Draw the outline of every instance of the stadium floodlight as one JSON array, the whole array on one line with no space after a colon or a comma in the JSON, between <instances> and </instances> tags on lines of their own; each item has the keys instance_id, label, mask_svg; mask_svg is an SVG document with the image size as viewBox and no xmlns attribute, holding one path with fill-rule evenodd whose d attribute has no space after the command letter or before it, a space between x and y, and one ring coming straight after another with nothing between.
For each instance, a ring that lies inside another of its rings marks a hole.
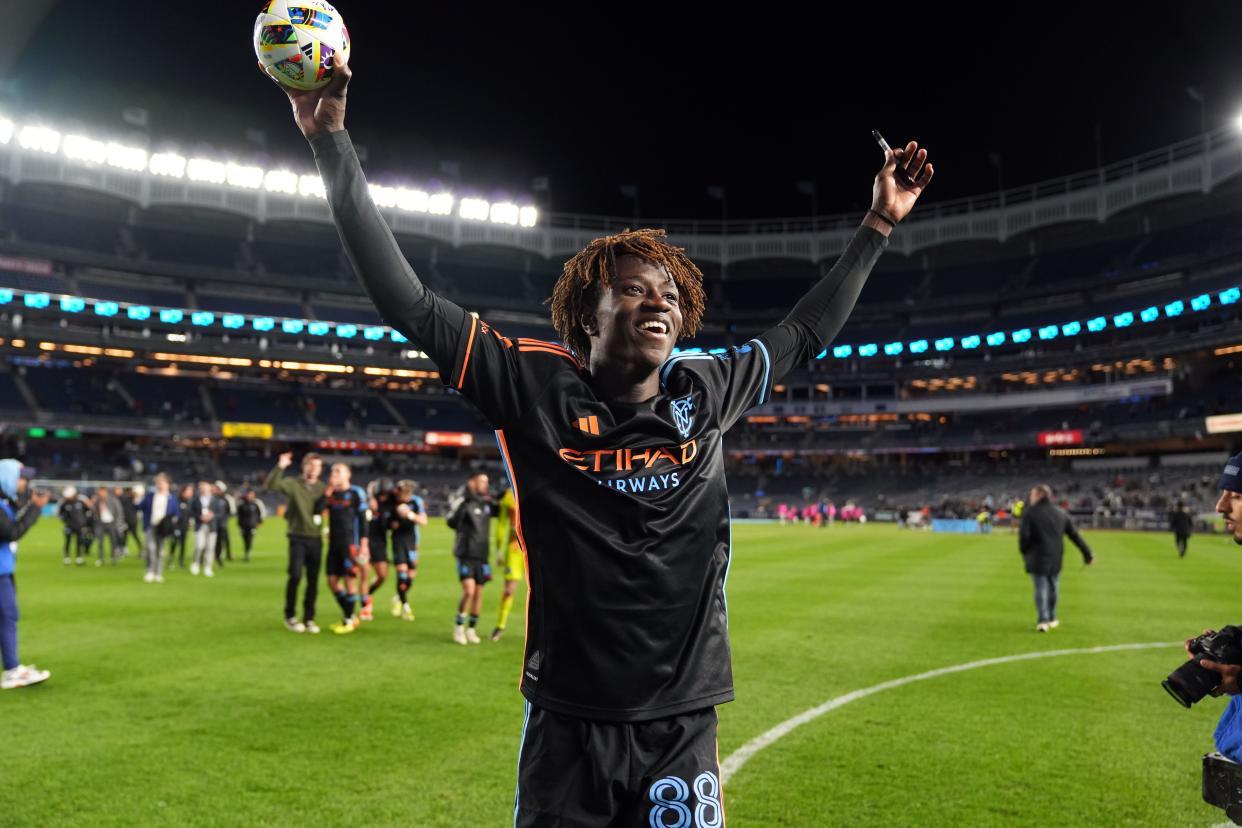
<instances>
[{"instance_id":1,"label":"stadium floodlight","mask_svg":"<svg viewBox=\"0 0 1242 828\"><path fill-rule=\"evenodd\" d=\"M378 207L387 208L395 208L397 205L397 193L396 189L382 185L371 183L369 186L369 191L373 201Z\"/></svg>"},{"instance_id":2,"label":"stadium floodlight","mask_svg":"<svg viewBox=\"0 0 1242 828\"><path fill-rule=\"evenodd\" d=\"M458 214L462 219L479 220L487 220L490 209L490 204L486 200L471 198L463 198L460 202Z\"/></svg>"},{"instance_id":3,"label":"stadium floodlight","mask_svg":"<svg viewBox=\"0 0 1242 828\"><path fill-rule=\"evenodd\" d=\"M1220 304L1225 305L1233 304L1239 301L1239 298L1242 298L1242 291L1237 287L1233 287L1219 293L1218 297Z\"/></svg>"},{"instance_id":4,"label":"stadium floodlight","mask_svg":"<svg viewBox=\"0 0 1242 828\"><path fill-rule=\"evenodd\" d=\"M1004 345L1006 334L1000 331L989 333L986 337L987 346L994 347Z\"/></svg>"},{"instance_id":5,"label":"stadium floodlight","mask_svg":"<svg viewBox=\"0 0 1242 828\"><path fill-rule=\"evenodd\" d=\"M224 328L237 330L244 327L245 323L245 317L240 314L229 313L222 316L221 323Z\"/></svg>"},{"instance_id":6,"label":"stadium floodlight","mask_svg":"<svg viewBox=\"0 0 1242 828\"><path fill-rule=\"evenodd\" d=\"M1113 318L1114 327L1119 328L1123 328L1131 326L1134 321L1134 314L1128 311L1123 313L1115 315Z\"/></svg>"},{"instance_id":7,"label":"stadium floodlight","mask_svg":"<svg viewBox=\"0 0 1242 828\"><path fill-rule=\"evenodd\" d=\"M264 189L269 192L296 195L298 191L299 181L298 174L285 170L272 170L265 173L263 183Z\"/></svg>"},{"instance_id":8,"label":"stadium floodlight","mask_svg":"<svg viewBox=\"0 0 1242 828\"><path fill-rule=\"evenodd\" d=\"M28 307L38 309L47 308L50 302L50 296L46 293L29 293L24 296L24 304Z\"/></svg>"},{"instance_id":9,"label":"stadium floodlight","mask_svg":"<svg viewBox=\"0 0 1242 828\"><path fill-rule=\"evenodd\" d=\"M191 324L200 327L209 327L215 323L215 316L213 312L207 311L195 311L191 313Z\"/></svg>"},{"instance_id":10,"label":"stadium floodlight","mask_svg":"<svg viewBox=\"0 0 1242 828\"><path fill-rule=\"evenodd\" d=\"M519 209L519 225L522 227L535 227L538 221L538 209L533 206L526 206Z\"/></svg>"},{"instance_id":11,"label":"stadium floodlight","mask_svg":"<svg viewBox=\"0 0 1242 828\"><path fill-rule=\"evenodd\" d=\"M928 350L929 344L926 339L920 339L911 342L909 345L909 349L910 353L915 354L923 353Z\"/></svg>"},{"instance_id":12,"label":"stadium floodlight","mask_svg":"<svg viewBox=\"0 0 1242 828\"><path fill-rule=\"evenodd\" d=\"M978 335L969 335L961 339L960 344L963 349L974 349L979 347L981 343L981 337Z\"/></svg>"},{"instance_id":13,"label":"stadium floodlight","mask_svg":"<svg viewBox=\"0 0 1242 828\"><path fill-rule=\"evenodd\" d=\"M225 165L226 181L231 186L248 189L259 189L264 183L264 171L256 166L239 165L231 162Z\"/></svg>"},{"instance_id":14,"label":"stadium floodlight","mask_svg":"<svg viewBox=\"0 0 1242 828\"><path fill-rule=\"evenodd\" d=\"M400 187L396 191L396 205L398 209L411 212L428 212L430 195L425 191Z\"/></svg>"},{"instance_id":15,"label":"stadium floodlight","mask_svg":"<svg viewBox=\"0 0 1242 828\"><path fill-rule=\"evenodd\" d=\"M80 161L88 163L101 164L107 160L107 146L104 142L95 140L82 135L74 134L64 137L61 150L66 157L76 161Z\"/></svg>"},{"instance_id":16,"label":"stadium floodlight","mask_svg":"<svg viewBox=\"0 0 1242 828\"><path fill-rule=\"evenodd\" d=\"M264 332L268 332L273 330L275 326L275 322L273 318L269 317L254 317L251 323L253 328L257 331Z\"/></svg>"},{"instance_id":17,"label":"stadium floodlight","mask_svg":"<svg viewBox=\"0 0 1242 828\"><path fill-rule=\"evenodd\" d=\"M177 153L168 152L151 154L148 169L152 175L176 178L184 177L187 165L187 159Z\"/></svg>"},{"instance_id":18,"label":"stadium floodlight","mask_svg":"<svg viewBox=\"0 0 1242 828\"><path fill-rule=\"evenodd\" d=\"M151 315L151 308L144 305L131 305L126 308L126 313L129 319L137 321L144 321L149 319Z\"/></svg>"},{"instance_id":19,"label":"stadium floodlight","mask_svg":"<svg viewBox=\"0 0 1242 828\"><path fill-rule=\"evenodd\" d=\"M304 330L305 324L303 320L290 319L286 319L281 321L281 330L287 334L300 334Z\"/></svg>"},{"instance_id":20,"label":"stadium floodlight","mask_svg":"<svg viewBox=\"0 0 1242 828\"><path fill-rule=\"evenodd\" d=\"M14 295L12 289L5 288L0 290L0 304L8 304L12 302Z\"/></svg>"},{"instance_id":21,"label":"stadium floodlight","mask_svg":"<svg viewBox=\"0 0 1242 828\"><path fill-rule=\"evenodd\" d=\"M110 317L116 316L120 310L117 302L109 301L101 301L94 304L94 308L95 314L99 316Z\"/></svg>"},{"instance_id":22,"label":"stadium floodlight","mask_svg":"<svg viewBox=\"0 0 1242 828\"><path fill-rule=\"evenodd\" d=\"M224 163L204 158L192 158L187 162L186 171L186 177L193 181L214 184L224 184L227 179L227 169Z\"/></svg>"},{"instance_id":23,"label":"stadium floodlight","mask_svg":"<svg viewBox=\"0 0 1242 828\"><path fill-rule=\"evenodd\" d=\"M516 225L519 223L520 208L515 204L510 202L501 202L492 204L489 216L490 221L497 224Z\"/></svg>"},{"instance_id":24,"label":"stadium floodlight","mask_svg":"<svg viewBox=\"0 0 1242 828\"><path fill-rule=\"evenodd\" d=\"M1185 306L1183 300L1177 300L1165 305L1164 310L1167 317L1175 317L1179 316L1184 312Z\"/></svg>"},{"instance_id":25,"label":"stadium floodlight","mask_svg":"<svg viewBox=\"0 0 1242 828\"><path fill-rule=\"evenodd\" d=\"M1028 327L1013 331L1010 336L1013 342L1018 344L1028 342L1031 337L1031 331Z\"/></svg>"},{"instance_id":26,"label":"stadium floodlight","mask_svg":"<svg viewBox=\"0 0 1242 828\"><path fill-rule=\"evenodd\" d=\"M380 326L371 326L364 329L364 338L369 341L379 341L383 339L385 335L385 329Z\"/></svg>"},{"instance_id":27,"label":"stadium floodlight","mask_svg":"<svg viewBox=\"0 0 1242 828\"><path fill-rule=\"evenodd\" d=\"M935 350L939 352L944 352L952 350L955 345L955 340L951 337L945 337L934 340L934 344Z\"/></svg>"},{"instance_id":28,"label":"stadium floodlight","mask_svg":"<svg viewBox=\"0 0 1242 828\"><path fill-rule=\"evenodd\" d=\"M298 192L303 196L322 198L326 198L326 191L322 180L319 175L301 175L298 180Z\"/></svg>"},{"instance_id":29,"label":"stadium floodlight","mask_svg":"<svg viewBox=\"0 0 1242 828\"><path fill-rule=\"evenodd\" d=\"M904 344L901 342L892 342L884 345L884 353L889 356L896 356L901 354L904 349Z\"/></svg>"},{"instance_id":30,"label":"stadium floodlight","mask_svg":"<svg viewBox=\"0 0 1242 828\"><path fill-rule=\"evenodd\" d=\"M833 356L839 359L849 358L853 352L852 346L848 345L840 345L832 348Z\"/></svg>"},{"instance_id":31,"label":"stadium floodlight","mask_svg":"<svg viewBox=\"0 0 1242 828\"><path fill-rule=\"evenodd\" d=\"M859 345L857 353L861 357L874 357L878 352L878 346L873 343Z\"/></svg>"},{"instance_id":32,"label":"stadium floodlight","mask_svg":"<svg viewBox=\"0 0 1242 828\"><path fill-rule=\"evenodd\" d=\"M308 334L314 336L326 336L330 331L330 325L328 322L315 320L308 323L307 328Z\"/></svg>"},{"instance_id":33,"label":"stadium floodlight","mask_svg":"<svg viewBox=\"0 0 1242 828\"><path fill-rule=\"evenodd\" d=\"M148 153L144 148L128 146L113 142L109 142L106 146L106 162L109 166L133 172L141 172L147 169L148 161Z\"/></svg>"},{"instance_id":34,"label":"stadium floodlight","mask_svg":"<svg viewBox=\"0 0 1242 828\"><path fill-rule=\"evenodd\" d=\"M1056 324L1052 325L1041 326L1038 330L1038 335L1041 340L1048 340L1055 339L1059 334L1059 328Z\"/></svg>"},{"instance_id":35,"label":"stadium floodlight","mask_svg":"<svg viewBox=\"0 0 1242 828\"><path fill-rule=\"evenodd\" d=\"M434 215L451 215L454 203L454 197L448 193L439 193L431 196L428 201L428 212Z\"/></svg>"},{"instance_id":36,"label":"stadium floodlight","mask_svg":"<svg viewBox=\"0 0 1242 828\"><path fill-rule=\"evenodd\" d=\"M179 309L161 309L159 312L159 318L162 323L169 324L180 324L184 318L184 312Z\"/></svg>"},{"instance_id":37,"label":"stadium floodlight","mask_svg":"<svg viewBox=\"0 0 1242 828\"><path fill-rule=\"evenodd\" d=\"M72 313L77 313L82 312L85 308L85 301L79 297L74 297L66 296L61 298L59 304L62 311Z\"/></svg>"},{"instance_id":38,"label":"stadium floodlight","mask_svg":"<svg viewBox=\"0 0 1242 828\"><path fill-rule=\"evenodd\" d=\"M1242 131L1242 114L1238 114L1240 115L1235 116L1234 123L1235 127L1241 131Z\"/></svg>"},{"instance_id":39,"label":"stadium floodlight","mask_svg":"<svg viewBox=\"0 0 1242 828\"><path fill-rule=\"evenodd\" d=\"M15 123L7 118L0 118L0 144L6 145L10 143L15 129Z\"/></svg>"},{"instance_id":40,"label":"stadium floodlight","mask_svg":"<svg viewBox=\"0 0 1242 828\"><path fill-rule=\"evenodd\" d=\"M1107 322L1106 318L1102 316L1098 316L1088 320L1087 323L1087 328L1089 332L1094 333L1103 331L1107 327Z\"/></svg>"},{"instance_id":41,"label":"stadium floodlight","mask_svg":"<svg viewBox=\"0 0 1242 828\"><path fill-rule=\"evenodd\" d=\"M36 126L25 126L19 134L19 142L22 148L51 154L55 154L60 149L61 134L55 130L48 128Z\"/></svg>"},{"instance_id":42,"label":"stadium floodlight","mask_svg":"<svg viewBox=\"0 0 1242 828\"><path fill-rule=\"evenodd\" d=\"M1143 323L1150 323L1159 319L1159 309L1155 306L1150 306L1140 311L1140 318Z\"/></svg>"},{"instance_id":43,"label":"stadium floodlight","mask_svg":"<svg viewBox=\"0 0 1242 828\"><path fill-rule=\"evenodd\" d=\"M1062 325L1061 330L1062 335L1068 337L1075 336L1082 332L1082 324L1076 320Z\"/></svg>"},{"instance_id":44,"label":"stadium floodlight","mask_svg":"<svg viewBox=\"0 0 1242 828\"><path fill-rule=\"evenodd\" d=\"M355 337L357 334L357 326L353 324L338 324L336 327L336 333L338 337L349 339Z\"/></svg>"},{"instance_id":45,"label":"stadium floodlight","mask_svg":"<svg viewBox=\"0 0 1242 828\"><path fill-rule=\"evenodd\" d=\"M1191 309L1196 312L1205 310L1209 308L1211 303L1211 298L1209 294L1201 294L1191 299Z\"/></svg>"}]
</instances>

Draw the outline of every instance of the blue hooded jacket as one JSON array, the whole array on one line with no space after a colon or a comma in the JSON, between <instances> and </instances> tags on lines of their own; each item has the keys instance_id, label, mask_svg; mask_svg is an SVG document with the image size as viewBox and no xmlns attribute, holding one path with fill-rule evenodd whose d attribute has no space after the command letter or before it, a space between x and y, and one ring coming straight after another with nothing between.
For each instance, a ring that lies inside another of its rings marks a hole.
<instances>
[{"instance_id":1,"label":"blue hooded jacket","mask_svg":"<svg viewBox=\"0 0 1242 828\"><path fill-rule=\"evenodd\" d=\"M0 460L0 508L12 519L16 515L17 489L22 467L19 461L11 459ZM0 576L14 574L15 568L16 541L1 541L0 546Z\"/></svg>"}]
</instances>

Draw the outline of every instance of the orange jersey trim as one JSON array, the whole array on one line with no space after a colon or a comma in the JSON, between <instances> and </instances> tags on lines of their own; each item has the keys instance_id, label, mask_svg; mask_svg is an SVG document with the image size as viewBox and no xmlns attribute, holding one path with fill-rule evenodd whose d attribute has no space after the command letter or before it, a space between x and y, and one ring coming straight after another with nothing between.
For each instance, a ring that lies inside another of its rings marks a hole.
<instances>
[{"instance_id":1,"label":"orange jersey trim","mask_svg":"<svg viewBox=\"0 0 1242 828\"><path fill-rule=\"evenodd\" d=\"M460 371L459 380L456 385L456 389L460 390L463 385L467 368L471 357L473 341L477 332L478 322L478 318L471 315L471 329L463 362Z\"/></svg>"}]
</instances>

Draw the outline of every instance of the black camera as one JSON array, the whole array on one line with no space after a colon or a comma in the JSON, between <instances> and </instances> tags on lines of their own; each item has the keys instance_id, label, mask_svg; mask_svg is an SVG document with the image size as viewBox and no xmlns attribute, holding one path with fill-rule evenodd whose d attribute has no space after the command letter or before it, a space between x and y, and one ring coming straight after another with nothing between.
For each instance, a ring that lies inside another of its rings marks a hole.
<instances>
[{"instance_id":1,"label":"black camera","mask_svg":"<svg viewBox=\"0 0 1242 828\"><path fill-rule=\"evenodd\" d=\"M1219 686L1221 676L1218 672L1204 668L1199 663L1199 658L1205 658L1220 664L1242 665L1242 628L1235 626L1227 626L1216 632L1208 632L1189 641L1189 648L1195 657L1187 661L1171 673L1161 684L1170 695L1184 707L1189 708Z\"/></svg>"}]
</instances>

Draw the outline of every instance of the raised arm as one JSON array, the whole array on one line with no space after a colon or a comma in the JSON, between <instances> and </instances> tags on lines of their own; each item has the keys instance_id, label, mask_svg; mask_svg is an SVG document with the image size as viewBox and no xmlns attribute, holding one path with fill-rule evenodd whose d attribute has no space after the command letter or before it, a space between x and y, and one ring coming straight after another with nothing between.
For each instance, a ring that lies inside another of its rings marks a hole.
<instances>
[{"instance_id":1,"label":"raised arm","mask_svg":"<svg viewBox=\"0 0 1242 828\"><path fill-rule=\"evenodd\" d=\"M423 285L401 251L389 227L374 204L358 158L344 124L347 89L352 73L338 53L334 58L333 79L324 89L308 91L292 89L278 84L290 100L297 125L312 146L331 212L351 264L382 319L424 350L447 378L454 368L454 360L467 315L458 305L434 294Z\"/></svg>"},{"instance_id":2,"label":"raised arm","mask_svg":"<svg viewBox=\"0 0 1242 828\"><path fill-rule=\"evenodd\" d=\"M771 351L772 381L778 379L795 366L817 355L835 339L851 313L875 263L887 245L887 238L896 225L907 216L934 175L933 165L927 160L927 152L911 141L902 149L886 151L884 164L874 180L872 205L855 235L835 265L797 304L783 322L760 337Z\"/></svg>"}]
</instances>

